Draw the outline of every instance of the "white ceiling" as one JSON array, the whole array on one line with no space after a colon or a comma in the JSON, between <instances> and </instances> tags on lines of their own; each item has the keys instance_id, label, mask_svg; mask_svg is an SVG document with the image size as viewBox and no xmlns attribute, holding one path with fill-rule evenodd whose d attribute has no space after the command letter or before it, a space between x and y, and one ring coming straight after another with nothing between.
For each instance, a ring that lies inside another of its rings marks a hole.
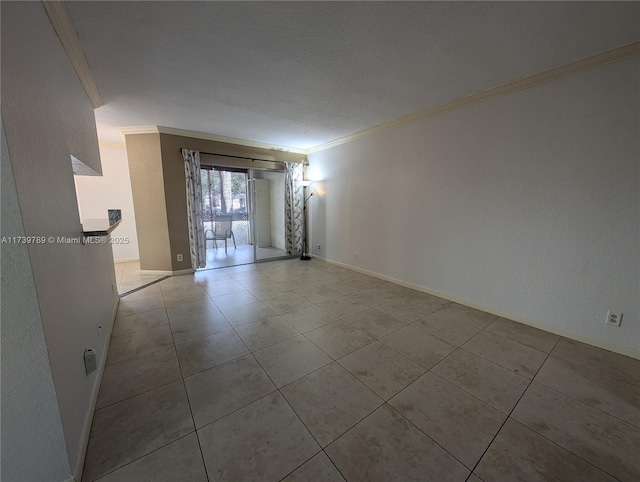
<instances>
[{"instance_id":1,"label":"white ceiling","mask_svg":"<svg viewBox=\"0 0 640 482\"><path fill-rule=\"evenodd\" d=\"M639 2L399 2L161 2L87 1L66 4L105 105L95 111L100 139L120 143L118 126L159 125L297 148L313 147L480 90L485 89L639 40Z\"/></svg>"}]
</instances>

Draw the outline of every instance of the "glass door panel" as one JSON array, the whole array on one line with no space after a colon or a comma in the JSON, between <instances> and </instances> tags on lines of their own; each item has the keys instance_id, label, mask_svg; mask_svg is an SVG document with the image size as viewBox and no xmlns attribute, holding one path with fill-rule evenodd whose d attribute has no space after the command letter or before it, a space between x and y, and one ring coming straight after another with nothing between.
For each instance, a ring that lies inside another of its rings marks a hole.
<instances>
[{"instance_id":1,"label":"glass door panel","mask_svg":"<svg viewBox=\"0 0 640 482\"><path fill-rule=\"evenodd\" d=\"M211 165L201 165L201 182L203 205L203 226L205 233L207 262L206 269L224 267L250 263L254 261L253 244L251 234L249 214L250 210L250 199L248 185L248 170Z\"/></svg>"},{"instance_id":2,"label":"glass door panel","mask_svg":"<svg viewBox=\"0 0 640 482\"><path fill-rule=\"evenodd\" d=\"M252 170L253 216L253 225L255 260L259 261L274 258L287 257L285 243L285 177L284 172Z\"/></svg>"}]
</instances>

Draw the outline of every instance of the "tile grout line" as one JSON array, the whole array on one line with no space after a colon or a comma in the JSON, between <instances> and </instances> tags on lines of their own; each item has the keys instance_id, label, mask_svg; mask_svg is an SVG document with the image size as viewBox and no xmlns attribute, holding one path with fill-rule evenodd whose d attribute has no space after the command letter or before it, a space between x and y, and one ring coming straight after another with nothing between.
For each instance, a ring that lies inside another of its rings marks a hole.
<instances>
[{"instance_id":1,"label":"tile grout line","mask_svg":"<svg viewBox=\"0 0 640 482\"><path fill-rule=\"evenodd\" d=\"M130 358L123 359L116 362L110 363L105 363L105 368L108 366L113 366L125 362L141 358L167 349L172 348L170 346L166 346L166 347L155 349L152 351L137 355ZM143 333L152 329L151 327L149 330L140 330L142 331L132 333L132 334ZM165 324L157 326L159 327L153 327L156 328L163 327ZM167 323L170 331L170 323ZM127 335L122 335L123 337Z\"/></svg>"},{"instance_id":2,"label":"tile grout line","mask_svg":"<svg viewBox=\"0 0 640 482\"><path fill-rule=\"evenodd\" d=\"M535 378L551 355L551 353L555 348L561 339L559 338L554 345L536 372L533 378L531 379L514 405L507 415L504 421L493 437L472 469L470 474L467 479L468 480L475 471L498 436L501 432L504 426L511 417L512 414L533 383L534 378ZM549 440L544 435L545 440Z\"/></svg>"},{"instance_id":3,"label":"tile grout line","mask_svg":"<svg viewBox=\"0 0 640 482\"><path fill-rule=\"evenodd\" d=\"M342 357L333 360L333 363L336 363L350 375L358 382L368 390L380 399L383 403L370 412L369 414L358 421L351 426L330 443L327 446L327 447L332 444L351 430L357 425L364 421L367 417L371 415L385 405L395 412L412 426L429 438L429 439L447 453L464 467L468 469L468 467L463 463L448 450L421 429L415 425L412 421L408 419L402 414L395 409L396 408L389 404L389 402L392 399L405 389L412 385L420 378L430 371L431 368L427 369L407 385L391 396L388 400L382 397L374 391L354 374L346 367L339 363L339 360L345 358L351 354L361 350L377 342L386 347L390 349L400 356L414 363L421 368L425 368L422 365L418 364L405 355L398 352L392 348L386 345L378 339L373 339L373 341L362 347L347 354ZM387 336L400 330L411 324L409 323L400 328L384 336ZM325 453L333 464L333 460ZM315 372L325 367L320 368L313 371ZM292 383L300 379L300 378L291 382ZM345 321L343 319L337 321ZM386 315L392 317L391 315Z\"/></svg>"},{"instance_id":4,"label":"tile grout line","mask_svg":"<svg viewBox=\"0 0 640 482\"><path fill-rule=\"evenodd\" d=\"M303 462L297 467L287 474L280 480L282 480L297 470L321 452L323 452L325 455L344 479L346 480L346 478L325 451L325 447L318 441L309 428L304 422L300 416L293 407L289 401L282 392L282 389L294 383L299 380L316 372L332 364L333 363L337 363L337 360L336 360L319 347L318 347L301 332L291 325L284 318L282 319L300 333L294 337L289 338L282 341L287 341L298 336L302 336L311 343L328 356L331 360L330 362L316 369L311 372L304 375L286 384L279 388L255 355L255 352L251 351L244 341L236 331L236 327L232 326L238 337L243 343L249 352L261 369L269 379L275 388L276 389L265 396L233 411L235 412L252 404L259 400L268 396L277 391L298 419L303 426L311 436L321 450L317 452L308 459ZM280 341L266 347L262 347L260 350L256 350L256 352L282 342ZM348 431L354 427L350 427L347 431L344 432L341 436ZM219 420L231 414L228 414L223 417L221 417L217 420ZM353 426L357 425L361 420L354 424ZM369 391L370 389L363 384ZM280 313L276 316L282 316ZM312 306L316 306L313 303ZM210 423L216 423L214 421Z\"/></svg>"},{"instance_id":5,"label":"tile grout line","mask_svg":"<svg viewBox=\"0 0 640 482\"><path fill-rule=\"evenodd\" d=\"M496 361L489 359L485 355L474 352L469 349L465 347L468 343L485 331L483 328L481 331L477 333L463 344L459 347L466 350L466 351L495 364L520 375L526 378L532 379L537 375L537 371L532 377L530 377L521 372L514 370L513 368L507 367ZM539 353L545 356L544 364L551 352L547 353L523 344L519 342L488 332L488 333L492 335L497 336L502 339L529 349L534 350ZM556 345L560 340L559 338L556 342ZM554 346L555 349L555 343Z\"/></svg>"},{"instance_id":6,"label":"tile grout line","mask_svg":"<svg viewBox=\"0 0 640 482\"><path fill-rule=\"evenodd\" d=\"M583 401L563 392L540 381L532 380L533 382L557 393L572 400L598 412L608 416L616 420L637 430L640 430L640 425L636 425L607 412L597 407L595 407L584 402Z\"/></svg>"},{"instance_id":7,"label":"tile grout line","mask_svg":"<svg viewBox=\"0 0 640 482\"><path fill-rule=\"evenodd\" d=\"M498 336L504 339L524 346L537 351L546 355L545 359L540 366L534 375L530 380L546 387L560 394L591 408L616 419L635 428L640 429L640 425L635 425L603 410L585 403L578 399L573 397L542 382L534 380L550 358L556 358L580 367L594 373L604 376L633 387L637 386L606 374L581 365L553 354L554 350L564 337L557 334L558 338L551 349L547 354L537 349L519 342L489 331L488 333ZM466 349L463 344L460 348L504 368L527 377L512 369L502 365L481 355ZM467 341L465 345L479 334L487 330L495 321L494 321ZM531 384L529 384L525 390L526 392ZM542 330L545 333L549 333Z\"/></svg>"},{"instance_id":8,"label":"tile grout line","mask_svg":"<svg viewBox=\"0 0 640 482\"><path fill-rule=\"evenodd\" d=\"M437 373L431 371L436 367L442 363L447 359L459 351L462 350L472 355L477 356L490 363L504 370L506 370L522 377L530 381L533 381L533 378L530 379L522 374L518 373L511 369L504 367L493 361L480 356L466 349L462 346L458 346L457 348L431 367L428 371L451 384L451 382L441 376ZM504 414L507 415L506 413L490 404L482 400L472 393L461 387L457 385L453 385L461 390L486 404ZM546 362L546 358L545 360L541 366Z\"/></svg>"},{"instance_id":9,"label":"tile grout line","mask_svg":"<svg viewBox=\"0 0 640 482\"><path fill-rule=\"evenodd\" d=\"M110 407L121 402L123 402L144 394L148 393L156 389L165 387L173 383L180 381L179 379L173 380L143 391L126 397L108 404L96 409L95 412L102 409ZM175 354L177 359L177 354L174 347L170 347L163 349L166 350L173 349ZM133 360L137 358L133 358L126 361ZM158 353L157 351L152 353ZM182 376L181 372L180 374L181 378ZM162 349L158 351L163 351Z\"/></svg>"},{"instance_id":10,"label":"tile grout line","mask_svg":"<svg viewBox=\"0 0 640 482\"><path fill-rule=\"evenodd\" d=\"M526 429L541 437L548 442L562 450L568 452L575 457L590 466L596 469L600 472L608 476L613 480L620 481L620 479L601 468L596 465L588 460L577 454L567 448L548 438L544 435L540 433L521 422L516 419L509 416L508 419L509 419Z\"/></svg>"},{"instance_id":11,"label":"tile grout line","mask_svg":"<svg viewBox=\"0 0 640 482\"><path fill-rule=\"evenodd\" d=\"M339 363L338 359L333 361L338 364L360 383L375 395L383 401L383 403L366 416L353 425L347 430L329 444L328 443L327 447L332 444L340 438L345 435L357 425L362 422L371 415L385 405L396 413L408 423L415 428L448 454L468 470L467 466L444 447L402 414L391 405L389 403L390 400L412 385L419 379L431 370L427 369L407 385L387 399L384 398L374 391L362 381L346 367ZM349 355L367 347L377 342L386 347L388 346L378 340L380 339L374 339L374 341L361 348L350 353L340 358L342 359ZM390 347L389 348L399 355L411 361L411 359L400 353ZM416 363L419 367L424 368L423 366ZM404 328L402 327L392 333Z\"/></svg>"},{"instance_id":12,"label":"tile grout line","mask_svg":"<svg viewBox=\"0 0 640 482\"><path fill-rule=\"evenodd\" d=\"M558 338L549 352L550 353L545 353L541 351L531 347L527 345L522 345L537 351L546 355L544 360L532 378L530 378L527 387L522 393L509 413L510 414L505 414L505 413L497 409L483 400L472 394L463 389L463 391L482 403L482 404L487 406L495 410L505 416L505 420L504 421L492 439L487 446L485 450L474 467L472 468L470 473L468 477L472 476L473 472L484 456L484 455L499 433L502 428L509 418L511 418L511 414L521 399L525 394L531 385L533 383L534 379L542 368L542 367L546 362L552 355L551 354L553 350L560 341L562 337L558 337ZM445 357L440 360L430 368L426 369L426 371L414 380L401 390L388 400L385 400L384 403L388 405L395 410L393 406L389 405L389 401L401 392L415 383L426 373L430 372L447 383L459 389L461 389L447 380L443 378L436 373L430 370L443 361L451 355L461 349L468 351L468 350L464 348L464 345L457 347L450 353ZM389 348L395 352L411 361L414 361L401 353L385 344L381 339L394 333L407 327L408 326L413 325L414 322L405 323L405 325L387 334L383 337L376 339L372 342L357 350L355 350L351 353L355 353L355 352L368 346L377 341L378 342ZM412 422L398 412L400 416L404 418L413 425L431 440L448 453L463 465L463 466L469 468L465 464L452 454L445 448L441 446L438 442L433 439L428 434L424 432ZM477 354L470 352L471 353L482 358L491 363L502 368L518 374L525 378L529 378L522 374L512 369L499 364L494 361ZM465 344L483 332L497 320L500 318L496 317L495 319L488 323L485 327L481 329L474 335L469 338L465 343ZM505 337L500 337L506 340L516 343L523 344ZM436 312L448 305L446 305L433 312L425 315L425 317ZM334 359L335 362L339 362L337 361L349 355L350 353L346 355L338 359ZM587 461L586 462L604 472L603 470ZM346 317L338 320L339 321L346 321ZM349 370L344 367L352 376L354 376ZM635 425L624 422L632 426ZM418 321L424 317L423 317L415 321ZM551 439L550 441L556 444ZM313 340L308 340L311 341L313 344ZM433 336L437 338L437 336L432 335ZM448 342L450 345L454 345ZM393 317L394 316L388 315L389 316ZM501 336L496 334L495 334L497 336ZM585 460L580 457L582 460ZM351 430L352 426L349 430ZM550 440L546 438L546 436L545 439ZM562 448L565 450L567 449ZM305 333L302 334L305 335ZM398 320L401 321L403 320ZM323 327L318 327L321 328ZM312 331L314 330L309 330ZM447 340L442 340L445 341ZM598 373L600 372L595 372ZM563 392L558 392L561 393ZM571 398L573 397L568 397ZM605 413L607 412L602 412ZM611 414L606 414L609 415ZM618 417L613 417L616 418Z\"/></svg>"},{"instance_id":13,"label":"tile grout line","mask_svg":"<svg viewBox=\"0 0 640 482\"><path fill-rule=\"evenodd\" d=\"M278 389L280 391L298 381L335 363L341 368L345 370L355 381L383 402L379 405L368 414L353 424L325 446L324 447L316 440L322 451L346 482L347 479L337 466L331 457L326 453L325 449L352 429L370 415L386 403L384 399L381 397L338 362L338 360L327 354L332 360L331 362L322 366L303 376L284 385ZM315 437L311 431L301 419L285 395L281 392L282 396L287 402L309 432L315 439ZM288 474L289 475L306 463L308 460ZM316 453L315 455L309 459L309 460L317 455ZM322 350L319 346L318 348ZM310 340L311 343L314 343Z\"/></svg>"},{"instance_id":14,"label":"tile grout line","mask_svg":"<svg viewBox=\"0 0 640 482\"><path fill-rule=\"evenodd\" d=\"M182 372L182 370L179 357L177 355L177 351L175 341L172 330L171 324L169 320L167 308L164 298L164 293L161 287L161 293L163 300L163 308L158 308L160 309L164 309L165 313L167 317L169 328L172 338L173 345L173 349L176 354L176 356L183 386L184 391L189 405L190 411L191 416L194 427L194 432L190 432L182 437L180 437L158 448L131 461L126 464L125 464L120 467L115 468L113 471L107 473L111 473L124 467L160 449L161 448L165 447L170 444L195 432L198 442L205 471L208 480L208 474L206 471L206 465L204 462L204 456L202 450L202 449L196 427L194 418L193 417L193 412L191 407L191 403L188 396L188 391L187 393L185 382L184 383L185 378ZM149 355L156 352L171 348L171 347L167 347L159 350L155 350L152 352L146 353L143 355L137 357L133 357L126 360L121 360L119 363L126 361L131 360ZM153 389L148 390L142 393L146 393L153 390L169 385L169 384L177 382L181 380L175 380L175 381L162 385ZM244 345L244 341L239 336L236 331L234 326L229 323L229 324L234 331L238 337L242 342ZM254 358L261 368L269 378L270 378L262 366L254 356ZM247 355L242 356L246 356L250 353L253 357L253 352L250 351L245 343L245 346L249 352ZM231 362L241 357L236 357L226 362L225 363ZM207 292L203 289L203 291L207 297L211 298ZM135 395L122 400L120 401L123 401L134 397L138 395ZM151 284L155 284L160 282L164 280L162 279ZM138 332L132 332L134 333L138 333L144 331L148 331L146 330L141 330ZM114 402L113 404L107 405L109 406L113 405L119 402ZM102 474L100 477L107 475L108 474ZM140 313L132 313L132 315L138 314ZM286 398L281 394L285 400L286 402ZM306 429L306 425L301 421L305 427ZM276 392L280 390L276 388ZM297 417L297 414L294 410L294 412ZM310 431L309 432L312 436L313 438L313 433L312 435ZM107 406L103 407L101 408L106 408ZM222 364L221 364L217 366L224 365ZM273 393L275 392L269 392L271 393L269 394ZM152 310L147 310L150 311L154 311ZM210 368L214 368L216 367L212 367ZM275 388L275 384L273 384L274 386ZM318 445L321 447L319 443ZM316 453L314 456L317 455ZM269 395L264 395L267 396ZM260 397L263 398L265 397ZM245 407L240 407L243 408ZM315 436L314 439L315 441Z\"/></svg>"},{"instance_id":15,"label":"tile grout line","mask_svg":"<svg viewBox=\"0 0 640 482\"><path fill-rule=\"evenodd\" d=\"M194 425L194 432L190 432L155 449L148 453L144 454L129 462L121 466L117 467L110 471L99 476L98 479L94 479L94 482L100 478L112 473L125 467L167 446L183 438L195 433L197 438L197 431L195 428L195 423L193 419L193 415L191 411L190 403L188 397L188 392L186 391L186 387L184 383L184 377L182 377L182 371L180 365L179 359L175 347L175 343L173 339L173 335L171 331L171 327L169 325L170 332L172 336L173 349L176 354L176 359L180 373L181 379L170 382L146 391L111 404L101 408L94 411L94 416L97 411L107 407L123 401L128 400L144 393L147 393L156 389L164 387L177 382L182 381L185 394L190 410L192 421ZM163 304L166 313L166 305L164 305L164 297L163 300ZM163 350L157 350L150 353L155 353ZM205 473L207 476L208 481L208 475L206 472L206 464L205 466ZM129 360L141 357L135 357L128 359ZM201 448L199 443L199 439L197 439L200 450ZM163 349L168 349L172 347L168 347ZM203 466L204 464L204 458L203 460ZM168 313L167 316L168 319ZM202 450L201 453L202 456Z\"/></svg>"},{"instance_id":16,"label":"tile grout line","mask_svg":"<svg viewBox=\"0 0 640 482\"><path fill-rule=\"evenodd\" d=\"M114 339L120 338L125 336L132 335L138 333L142 333L146 331L164 326L165 324L169 324L170 322L169 323L168 319L166 323L162 323L158 325L145 328L136 331L120 334L115 336L112 334L110 341ZM153 311L158 311L161 309L153 309L155 310L150 310ZM138 313L140 314L149 313L147 312L141 312L143 313ZM145 356L143 355L138 355L141 356ZM121 362L117 362L115 363L119 363ZM136 315L131 315L134 316ZM126 360L121 360L124 361Z\"/></svg>"},{"instance_id":17,"label":"tile grout line","mask_svg":"<svg viewBox=\"0 0 640 482\"><path fill-rule=\"evenodd\" d=\"M377 338L354 325L350 322L346 320L351 317L364 312L360 312L350 316L342 319L344 321L348 323L353 327L365 333L371 337L376 341L379 341L383 338L389 336L394 333L407 327L408 326L412 326L419 321L439 311L449 305L446 305L433 312L427 314L421 317L416 320L410 322L406 322L384 312L378 310L374 307L369 308L400 322L405 324L404 325L387 333ZM450 342L428 332L427 331L416 326L420 330L425 332L425 333L453 346L458 346Z\"/></svg>"},{"instance_id":18,"label":"tile grout line","mask_svg":"<svg viewBox=\"0 0 640 482\"><path fill-rule=\"evenodd\" d=\"M494 437L495 438L506 421L509 417L509 416L486 402L458 387L449 381L441 377L437 373L429 371L424 374L429 373L435 376L442 381L455 388L464 392L481 403L483 405L499 413L500 415L505 417L505 421L501 425ZM391 405L390 406L402 416L407 419L408 422L412 424L425 435L431 439L435 443L439 445L443 450L447 451L450 455L467 469L470 470L470 474L467 476L467 480L473 473L473 468L469 468L465 463L434 439L426 432L419 427L412 421L406 417ZM486 451L493 441L493 438L487 447L476 463L477 465ZM416 379L407 387L393 397L394 398L407 388L415 383L419 379Z\"/></svg>"},{"instance_id":19,"label":"tile grout line","mask_svg":"<svg viewBox=\"0 0 640 482\"><path fill-rule=\"evenodd\" d=\"M115 468L101 475L97 479L93 479L86 482L94 482L98 481L102 478L107 476L128 466L138 461L143 458L148 456L170 445L191 435L196 432L190 432L158 447L150 452L130 461L123 465Z\"/></svg>"},{"instance_id":20,"label":"tile grout line","mask_svg":"<svg viewBox=\"0 0 640 482\"><path fill-rule=\"evenodd\" d=\"M466 465L457 457L446 448L428 434L397 410L395 407L388 403L390 400L401 392L398 392L385 403L388 407L396 413L408 423L424 435L441 449L448 454L457 462L463 467L467 470L470 470L468 466ZM467 478L471 475L472 471L471 471Z\"/></svg>"},{"instance_id":21,"label":"tile grout line","mask_svg":"<svg viewBox=\"0 0 640 482\"><path fill-rule=\"evenodd\" d=\"M209 481L209 477L207 468L198 431L193 414L191 403L185 381L184 373L181 365L180 358L178 355L177 348L170 321L169 323L169 327L173 344L173 347L176 354L176 359L178 364L178 368L180 372L182 385L189 409L194 431L198 445L205 474L207 481ZM163 300L168 321L169 319L166 303L164 303L164 292L162 292Z\"/></svg>"},{"instance_id":22,"label":"tile grout line","mask_svg":"<svg viewBox=\"0 0 640 482\"><path fill-rule=\"evenodd\" d=\"M237 328L242 328L233 325L228 321L222 312L222 310L219 310L222 314L225 320L229 323L230 329L233 329L236 336L237 336L248 351L248 353L228 360L221 364L210 367L197 373L202 373L238 360L239 358L251 355L253 359L271 382L275 389L262 397L232 411L200 428L202 428L226 417L237 411L242 409L278 391L293 412L316 442L320 448L320 451L315 453L315 454L293 470L290 474L296 471L310 460L320 454L320 452L324 452L338 472L343 475L333 461L328 455L325 450L306 425L281 391L288 386L312 374L329 366L333 363L337 363L337 365L344 369L353 377L355 376L339 363L339 360L370 345L376 341L403 357L413 362L413 359L406 356L386 344L380 340L409 326L414 326L417 328L421 328L415 325L415 323L441 310L452 303L449 303L413 321L407 322L400 320L403 324L402 326L386 334L382 337L376 338L370 337L374 339L364 346L353 351L339 358L335 358L330 355L324 350L310 339L306 334L313 331L330 325L337 322L345 322L356 330L363 331L352 325L347 320L349 317L336 318L336 320L303 333L296 329L293 325L283 318L283 315L291 312L281 314L276 312L276 315L284 320L289 325L299 332L296 337L301 335L314 346L327 355L331 360L330 362L286 384L279 388L278 388L255 355L256 352L273 346L291 339L292 337L264 346L254 352L255 351L250 350L246 343L238 333ZM487 332L506 340L522 345L535 350L541 353L545 353L537 349L508 338L508 337L497 334L486 330L501 317L497 317L469 338L460 346L456 346L446 340L440 338L436 335L434 335L425 330L420 330L455 347L451 352L429 368L406 386L392 396L387 400L382 399L383 404L376 408L370 413L354 424L327 445L327 448L351 431L356 426L361 423L380 408L386 404L390 410L392 410L405 420L412 426L416 428L436 444L452 456L455 460L459 460L456 457L430 437L426 432L424 432L412 422L405 417L392 406L389 403L392 399L400 393L413 385L426 373L432 373L440 379L470 395L484 404L494 409L496 408L472 394L441 377L437 373L430 371L452 355L460 350L469 351L463 347L481 333L487 331ZM511 416L523 398L532 386L534 382L550 389L551 390L578 402L590 408L597 410L602 413L610 416L615 419L634 427L634 425L596 408L586 404L562 392L535 380L535 379L549 359L553 356L566 362L581 367L590 372L605 376L627 385L636 386L625 381L590 368L559 356L553 355L552 353L556 348L563 338L564 337L559 337L556 341L552 349L546 355L544 360L538 368L533 377L529 379L526 387L518 398L514 405L506 416L506 417L478 460L467 477L467 480L474 475L474 472L498 437L509 419L513 420L516 423L520 423ZM182 369L178 355L172 328L171 323L168 318L168 309L166 305L165 294L161 288L164 309L166 313L173 344L173 349L177 359L184 390L187 397L187 401L189 405L191 417L198 440L198 442L205 470L207 470L202 449L199 438L197 434L198 430L196 427L188 391L186 389L186 379L182 373ZM531 430L562 449L568 451L580 459L604 473L609 473L576 454L553 441L525 425L521 424L528 430ZM520 375L525 376L519 372L504 366L485 357L472 352L469 352L501 368ZM322 300L317 303L307 300L312 305L295 310L296 311L307 309L313 306L321 310L326 311L317 304L325 302L328 300ZM243 286L243 290L255 296L255 294L248 288L241 283L252 278L247 278L243 280L239 281L232 277L234 283L235 282ZM217 307L212 298L212 294L202 286L198 285L202 290L208 299ZM119 363L153 354L166 348L150 352L140 356L118 362ZM341 282L346 282L346 280L318 285L318 288L328 287L329 285ZM370 391L380 398L380 397L361 381L356 376L355 379L356 380ZM285 290L281 296L286 296L287 294L294 293L299 296L299 294L291 290ZM167 278L164 278L139 288L133 291L141 289L150 285L158 283ZM163 387L178 380L165 384L146 391L141 393L146 393L155 389ZM371 307L365 303L366 308L363 312L369 310L376 310L376 306ZM402 296L385 301L385 303L396 300L401 300L406 295ZM194 432L190 432L190 433L164 445L163 447L189 435ZM269 307L265 300L257 299L261 304ZM369 287L358 290L354 293L357 293L373 288ZM347 295L343 295L340 297L349 298L355 294L353 293ZM279 277L281 280L287 277L284 272ZM296 279L302 279L304 276L297 277L295 274L293 281ZM379 312L396 319L398 319L384 312ZM123 401L137 396L137 394L122 400ZM252 323L258 323L264 320L258 320ZM287 279L285 282L292 282L292 280ZM497 410L499 412L504 416L504 412ZM101 408L105 408L114 404L111 404ZM199 314L193 317L194 318L201 316ZM128 292L123 295L124 296L131 293ZM146 454L139 458L141 458L150 454ZM124 465L123 467L128 465L134 461ZM421 368L425 368L425 367L418 364ZM225 272L226 275L231 277L229 274ZM197 375L195 373L189 377ZM353 316L355 315L362 312L357 312ZM140 332L131 332L135 334ZM221 268L225 270L229 268ZM245 272L243 271L237 272L240 273ZM333 276L333 272L329 274ZM241 326L246 326L251 324L243 325ZM366 332L362 332L369 336ZM157 451L157 449L149 453ZM462 464L463 465L466 469L466 465ZM113 470L118 470L120 467ZM125 271L123 269L123 276ZM193 280L197 283L199 281ZM339 276L337 273L335 276ZM278 283L283 281L277 281ZM133 313L134 316L137 313ZM246 270L248 272L251 270Z\"/></svg>"},{"instance_id":23,"label":"tile grout line","mask_svg":"<svg viewBox=\"0 0 640 482\"><path fill-rule=\"evenodd\" d=\"M619 478L611 474L604 469L596 465L592 462L584 458L580 455L565 447L553 440L540 433L534 429L528 426L514 418L512 418L511 413L507 419L511 419L513 422L517 423L526 429L545 439L547 441L559 448L563 450L568 452L577 458L601 472L616 480L620 480ZM566 395L554 390L549 387L552 390L562 395ZM579 401L578 402L588 407L589 406ZM532 380L532 384L534 383L534 380ZM516 407L514 406L513 412ZM529 386L525 392L529 389ZM570 399L571 397L566 396Z\"/></svg>"},{"instance_id":24,"label":"tile grout line","mask_svg":"<svg viewBox=\"0 0 640 482\"><path fill-rule=\"evenodd\" d=\"M273 394L279 390L276 387L275 389L261 396L255 400L242 406L232 410L224 415L217 418L207 423L196 429L196 432L210 426L211 425L222 420L235 413L247 407L252 404L257 402ZM235 361L239 359L235 359L231 361ZM249 356L248 354L244 356Z\"/></svg>"},{"instance_id":25,"label":"tile grout line","mask_svg":"<svg viewBox=\"0 0 640 482\"><path fill-rule=\"evenodd\" d=\"M468 470L471 470L469 475L468 475L466 481L473 473L473 469L469 469L466 465L447 449L416 425L410 420L397 410L393 406L389 404L389 401L402 392L413 385L421 378L427 373L430 373L436 376L440 379L453 386L463 391L485 405L493 409L506 416L505 420L498 431L494 437L495 438L506 421L509 417L508 415L501 411L474 395L468 392L462 388L455 385L440 376L436 373L431 371L434 367L441 363L463 347L459 346L451 352L415 379L413 380L406 386L389 398L390 399L383 402L396 412L400 416L422 433L426 436L433 442L446 452L464 467ZM486 451L493 441L493 438L487 447L478 461L479 462ZM524 395L525 390L521 396ZM500 365L495 364L499 367ZM390 346L389 348L393 350ZM399 354L403 356L405 355ZM356 375L351 374L354 376ZM387 336L389 335L384 335ZM375 340L378 341L380 340ZM398 353L400 352L395 352ZM505 367L500 367L503 368ZM517 401L516 404L517 406ZM514 407L515 409L515 404Z\"/></svg>"},{"instance_id":26,"label":"tile grout line","mask_svg":"<svg viewBox=\"0 0 640 482\"><path fill-rule=\"evenodd\" d=\"M600 371L564 357L556 354L553 356L564 361L580 367L589 371L615 380L640 389L640 383L636 384L602 371ZM614 352L590 345L586 345L588 346L597 348L614 354L619 356L626 357L626 355L622 355ZM571 339L566 337L560 336L561 341L563 338L564 340L575 341ZM632 361L636 359L631 358Z\"/></svg>"},{"instance_id":27,"label":"tile grout line","mask_svg":"<svg viewBox=\"0 0 640 482\"><path fill-rule=\"evenodd\" d=\"M502 319L503 320L512 321L501 317L498 318L485 327L480 331L485 331L490 334L494 335L506 340L518 343L526 347L545 353L545 352L541 350L530 345L527 345L516 340L510 338L498 332L491 331L487 330L498 321ZM540 329L525 325L521 325L533 330L537 330L543 332L543 333L552 335L559 338L559 339L564 338L560 335L557 335ZM555 347L556 342L553 346ZM517 323L516 321L512 323Z\"/></svg>"},{"instance_id":28,"label":"tile grout line","mask_svg":"<svg viewBox=\"0 0 640 482\"><path fill-rule=\"evenodd\" d=\"M288 385L288 384L282 387L278 387L266 370L255 355L249 348L236 331L236 335L240 339L263 372L269 379L275 388L275 390L257 400L254 401L234 411L237 411L250 405L255 402L272 394L278 392L281 397L289 407L308 433L309 433L320 449L320 451L324 451L322 446L289 402L280 389ZM314 457L321 452L317 452L297 467L291 472L282 478L285 478ZM303 377L301 377L291 382L292 383ZM228 414L218 420L230 415ZM318 369L318 370L328 365L328 364ZM233 327L233 328L235 332L235 327Z\"/></svg>"},{"instance_id":29,"label":"tile grout line","mask_svg":"<svg viewBox=\"0 0 640 482\"><path fill-rule=\"evenodd\" d=\"M440 311L450 305L450 304L446 305L439 309L411 323L411 325L423 331L432 336L449 344L456 346L462 346L447 340L435 334L416 324L420 321ZM480 332L485 330L485 328L482 328L465 340L463 344L468 342L472 338L476 336ZM464 322L454 318L455 319L450 320L458 324L464 324ZM489 323L492 324L493 322Z\"/></svg>"}]
</instances>

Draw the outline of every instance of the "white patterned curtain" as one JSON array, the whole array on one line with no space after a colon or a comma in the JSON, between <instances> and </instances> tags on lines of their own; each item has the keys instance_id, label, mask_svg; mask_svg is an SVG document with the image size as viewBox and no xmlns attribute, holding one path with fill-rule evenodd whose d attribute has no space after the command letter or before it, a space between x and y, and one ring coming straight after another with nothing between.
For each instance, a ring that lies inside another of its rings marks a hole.
<instances>
[{"instance_id":1,"label":"white patterned curtain","mask_svg":"<svg viewBox=\"0 0 640 482\"><path fill-rule=\"evenodd\" d=\"M286 244L286 250L288 255L299 254L302 252L302 227L303 220L302 216L303 200L303 190L300 183L302 179L303 166L299 163L288 163L284 162L285 178L285 210Z\"/></svg>"},{"instance_id":2,"label":"white patterned curtain","mask_svg":"<svg viewBox=\"0 0 640 482\"><path fill-rule=\"evenodd\" d=\"M206 250L204 230L202 215L202 195L201 184L200 161L199 152L185 149L181 149L185 164L186 194L191 261L191 265L195 269L206 267Z\"/></svg>"}]
</instances>

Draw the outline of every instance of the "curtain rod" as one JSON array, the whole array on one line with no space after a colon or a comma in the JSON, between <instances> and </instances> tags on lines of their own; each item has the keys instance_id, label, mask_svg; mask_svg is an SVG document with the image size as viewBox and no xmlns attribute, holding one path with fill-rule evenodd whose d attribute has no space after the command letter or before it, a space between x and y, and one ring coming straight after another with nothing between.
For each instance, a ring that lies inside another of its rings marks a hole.
<instances>
[{"instance_id":1,"label":"curtain rod","mask_svg":"<svg viewBox=\"0 0 640 482\"><path fill-rule=\"evenodd\" d=\"M284 164L287 161L273 160L269 160L257 158L248 157L232 155L227 154L213 153L198 151L201 154L207 155L224 157L240 159L249 160L253 162L254 161L271 162L280 163ZM182 152L183 148L178 151Z\"/></svg>"}]
</instances>

